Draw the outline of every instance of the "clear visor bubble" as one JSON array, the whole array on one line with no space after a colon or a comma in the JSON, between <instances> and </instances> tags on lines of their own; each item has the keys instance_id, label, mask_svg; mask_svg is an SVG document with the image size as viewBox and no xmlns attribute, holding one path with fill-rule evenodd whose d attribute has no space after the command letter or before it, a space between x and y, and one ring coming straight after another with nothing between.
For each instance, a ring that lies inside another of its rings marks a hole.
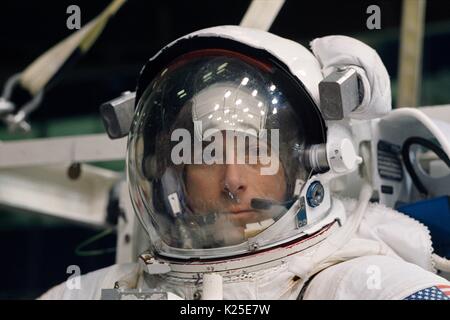
<instances>
[{"instance_id":1,"label":"clear visor bubble","mask_svg":"<svg viewBox=\"0 0 450 320\"><path fill-rule=\"evenodd\" d=\"M232 56L214 55L176 61L157 76L139 101L136 117L129 143L128 171L134 207L154 241L163 241L168 247L184 249L213 249L241 244L268 228L285 214L296 198L293 193L295 182L299 179L304 179L307 173L298 157L298 152L304 145L302 126L288 99L273 77L271 70Z\"/></svg>"}]
</instances>

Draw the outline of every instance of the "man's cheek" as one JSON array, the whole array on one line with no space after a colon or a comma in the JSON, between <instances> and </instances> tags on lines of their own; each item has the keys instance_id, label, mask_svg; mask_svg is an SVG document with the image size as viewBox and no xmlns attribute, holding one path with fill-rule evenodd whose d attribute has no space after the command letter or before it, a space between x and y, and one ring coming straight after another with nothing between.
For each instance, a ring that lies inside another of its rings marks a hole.
<instances>
[{"instance_id":1,"label":"man's cheek","mask_svg":"<svg viewBox=\"0 0 450 320\"><path fill-rule=\"evenodd\" d=\"M286 191L286 186L284 177L276 176L266 176L265 175L266 179L262 179L258 184L262 189L260 193L265 195L268 198L272 198L272 199L281 201L284 200L284 195Z\"/></svg>"}]
</instances>

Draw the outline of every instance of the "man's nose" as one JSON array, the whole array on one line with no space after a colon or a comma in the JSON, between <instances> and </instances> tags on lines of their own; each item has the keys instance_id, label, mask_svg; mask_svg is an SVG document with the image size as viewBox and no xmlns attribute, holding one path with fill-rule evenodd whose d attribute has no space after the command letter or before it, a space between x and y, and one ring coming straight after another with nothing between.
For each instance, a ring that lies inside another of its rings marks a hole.
<instances>
[{"instance_id":1,"label":"man's nose","mask_svg":"<svg viewBox=\"0 0 450 320\"><path fill-rule=\"evenodd\" d=\"M238 194L244 192L247 188L247 184L245 176L243 170L242 170L245 165L233 164L225 164L225 169L223 183L223 192L230 192L234 194Z\"/></svg>"}]
</instances>

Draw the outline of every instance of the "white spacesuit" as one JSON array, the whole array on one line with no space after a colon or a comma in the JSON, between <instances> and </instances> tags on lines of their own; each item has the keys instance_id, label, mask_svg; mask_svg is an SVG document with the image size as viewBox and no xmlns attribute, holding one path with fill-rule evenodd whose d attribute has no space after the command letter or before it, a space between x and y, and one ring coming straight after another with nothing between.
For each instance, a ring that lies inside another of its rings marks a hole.
<instances>
[{"instance_id":1,"label":"white spacesuit","mask_svg":"<svg viewBox=\"0 0 450 320\"><path fill-rule=\"evenodd\" d=\"M149 250L141 255L138 263L116 265L82 276L80 289L70 289L63 283L43 295L41 299L96 299L111 297L111 290L123 298L147 292L147 298L167 294L167 298L198 299L412 299L428 296L432 299L447 299L448 281L437 275L432 258L433 249L428 229L417 221L380 204L370 203L372 188L366 174L366 164L360 156L349 129L351 119L374 119L386 114L392 109L389 76L376 52L357 40L339 35L316 39L311 43L312 53L299 44L262 31L230 26L202 30L178 39L164 48L150 60L143 70L137 87L135 116L129 137L127 163L129 189L134 209L150 239ZM319 95L319 83L331 73L350 71L342 80L355 74L358 84L357 104L343 111L340 119L323 118L325 98ZM332 195L330 184L337 179L359 169L360 178L365 180L358 201Z\"/></svg>"}]
</instances>

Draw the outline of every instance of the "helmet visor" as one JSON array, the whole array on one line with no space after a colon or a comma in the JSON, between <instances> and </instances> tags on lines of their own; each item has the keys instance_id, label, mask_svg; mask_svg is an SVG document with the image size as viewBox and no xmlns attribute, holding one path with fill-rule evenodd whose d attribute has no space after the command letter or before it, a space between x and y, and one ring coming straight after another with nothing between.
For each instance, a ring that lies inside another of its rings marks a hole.
<instances>
[{"instance_id":1,"label":"helmet visor","mask_svg":"<svg viewBox=\"0 0 450 320\"><path fill-rule=\"evenodd\" d=\"M161 242L170 248L203 250L239 245L271 226L288 211L298 193L299 182L304 182L309 174L298 157L305 147L304 120L294 110L288 95L274 75L274 67L245 56L222 50L195 52L181 57L159 73L147 88L139 101L129 142L128 155L128 174L133 205L141 221L154 242Z\"/></svg>"}]
</instances>

